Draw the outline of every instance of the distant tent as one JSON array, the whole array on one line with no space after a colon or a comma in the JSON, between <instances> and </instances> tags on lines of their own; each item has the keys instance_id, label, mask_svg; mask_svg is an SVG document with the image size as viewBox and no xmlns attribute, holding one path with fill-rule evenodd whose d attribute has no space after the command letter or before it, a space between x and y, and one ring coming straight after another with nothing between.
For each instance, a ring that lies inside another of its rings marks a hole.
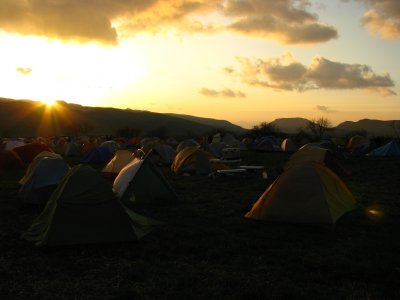
<instances>
[{"instance_id":1,"label":"distant tent","mask_svg":"<svg viewBox=\"0 0 400 300\"><path fill-rule=\"evenodd\" d=\"M138 146L141 142L143 139L139 137L134 137L132 138L131 138L126 141L126 145L133 146Z\"/></svg>"},{"instance_id":2,"label":"distant tent","mask_svg":"<svg viewBox=\"0 0 400 300\"><path fill-rule=\"evenodd\" d=\"M326 149L337 158L344 159L345 157L343 150L344 149L339 148L333 141L327 140L311 143L307 144L325 149Z\"/></svg>"},{"instance_id":3,"label":"distant tent","mask_svg":"<svg viewBox=\"0 0 400 300\"><path fill-rule=\"evenodd\" d=\"M113 189L118 198L120 198L123 203L129 204L174 201L177 199L175 192L155 165L149 158L143 159L135 158L120 171L113 184Z\"/></svg>"},{"instance_id":4,"label":"distant tent","mask_svg":"<svg viewBox=\"0 0 400 300\"><path fill-rule=\"evenodd\" d=\"M192 139L188 139L188 140L181 141L176 148L176 153L178 153L182 150L187 147L196 146L194 147L199 147L200 145L199 143Z\"/></svg>"},{"instance_id":5,"label":"distant tent","mask_svg":"<svg viewBox=\"0 0 400 300\"><path fill-rule=\"evenodd\" d=\"M12 151L16 152L23 162L28 163L30 163L37 155L43 151L47 151L52 152L54 151L48 146L44 144L38 143L29 143L31 144L22 145L24 146L15 147Z\"/></svg>"},{"instance_id":6,"label":"distant tent","mask_svg":"<svg viewBox=\"0 0 400 300\"><path fill-rule=\"evenodd\" d=\"M202 145L202 149L210 153L214 156L217 157L221 157L222 155L222 151L226 146L227 145L223 142L214 142L210 143L204 143L206 144Z\"/></svg>"},{"instance_id":7,"label":"distant tent","mask_svg":"<svg viewBox=\"0 0 400 300\"><path fill-rule=\"evenodd\" d=\"M394 140L393 140L380 147L373 150L366 155L370 156L400 156L400 145L398 141Z\"/></svg>"},{"instance_id":8,"label":"distant tent","mask_svg":"<svg viewBox=\"0 0 400 300\"><path fill-rule=\"evenodd\" d=\"M322 164L314 163L305 163L294 167L287 170L278 177L267 189L261 196L245 216L250 219L295 223L314 223L335 224L338 219L344 214L355 209L355 200L352 194L340 178L334 173Z\"/></svg>"},{"instance_id":9,"label":"distant tent","mask_svg":"<svg viewBox=\"0 0 400 300\"><path fill-rule=\"evenodd\" d=\"M195 146L189 146L184 148L179 152L177 154L174 161L171 166L171 170L176 173L188 173L200 175L207 175L212 172L211 164L209 160L214 157L212 155L202 150Z\"/></svg>"},{"instance_id":10,"label":"distant tent","mask_svg":"<svg viewBox=\"0 0 400 300\"><path fill-rule=\"evenodd\" d=\"M284 171L294 166L307 162L315 162L320 163L325 165L333 171L340 175L343 174L348 174L348 172L339 160L334 156L330 150L310 144L307 144L303 146L293 154L291 156L289 160L284 167Z\"/></svg>"},{"instance_id":11,"label":"distant tent","mask_svg":"<svg viewBox=\"0 0 400 300\"><path fill-rule=\"evenodd\" d=\"M228 146L226 147L235 148L240 148L240 141L233 136L232 134L228 133L226 133L223 137L222 142L226 144Z\"/></svg>"},{"instance_id":12,"label":"distant tent","mask_svg":"<svg viewBox=\"0 0 400 300\"><path fill-rule=\"evenodd\" d=\"M115 178L122 169L135 158L135 154L131 151L127 150L117 150L117 151L114 156L109 162L102 170L102 175L106 177Z\"/></svg>"},{"instance_id":13,"label":"distant tent","mask_svg":"<svg viewBox=\"0 0 400 300\"><path fill-rule=\"evenodd\" d=\"M18 196L24 203L37 204L45 204L54 190L61 181L70 168L64 159L53 156L40 156L35 158L29 166L25 175L20 181L22 185L18 192Z\"/></svg>"},{"instance_id":14,"label":"distant tent","mask_svg":"<svg viewBox=\"0 0 400 300\"><path fill-rule=\"evenodd\" d=\"M141 141L139 145L144 152L146 153L156 145L158 145L160 143L160 139L157 137L148 137L150 138L145 138Z\"/></svg>"},{"instance_id":15,"label":"distant tent","mask_svg":"<svg viewBox=\"0 0 400 300\"><path fill-rule=\"evenodd\" d=\"M25 145L25 143L21 141L17 140L9 140L11 141L6 141L4 145L4 150L11 150L17 147Z\"/></svg>"},{"instance_id":16,"label":"distant tent","mask_svg":"<svg viewBox=\"0 0 400 300\"><path fill-rule=\"evenodd\" d=\"M276 137L272 136L265 136L260 138L255 141L255 150L260 151L274 152L278 152L282 151L281 146Z\"/></svg>"},{"instance_id":17,"label":"distant tent","mask_svg":"<svg viewBox=\"0 0 400 300\"><path fill-rule=\"evenodd\" d=\"M98 144L96 142L92 141L83 141L81 144L81 152L85 154L87 153L98 146Z\"/></svg>"},{"instance_id":18,"label":"distant tent","mask_svg":"<svg viewBox=\"0 0 400 300\"><path fill-rule=\"evenodd\" d=\"M120 150L120 146L116 141L110 140L108 141L106 141L101 144L100 143L100 147L107 148L112 155L114 155L119 148Z\"/></svg>"},{"instance_id":19,"label":"distant tent","mask_svg":"<svg viewBox=\"0 0 400 300\"><path fill-rule=\"evenodd\" d=\"M297 151L298 149L297 145L296 145L292 139L288 138L284 139L281 145L282 151L288 153L292 153Z\"/></svg>"},{"instance_id":20,"label":"distant tent","mask_svg":"<svg viewBox=\"0 0 400 300\"><path fill-rule=\"evenodd\" d=\"M355 136L351 137L346 147L349 152L353 154L364 154L368 153L371 149L371 144L370 140L366 137L360 136Z\"/></svg>"},{"instance_id":21,"label":"distant tent","mask_svg":"<svg viewBox=\"0 0 400 300\"><path fill-rule=\"evenodd\" d=\"M174 160L176 155L175 151L171 146L163 144L157 144L159 145L155 145L152 149L151 156L152 161L158 164L166 165L170 166Z\"/></svg>"},{"instance_id":22,"label":"distant tent","mask_svg":"<svg viewBox=\"0 0 400 300\"><path fill-rule=\"evenodd\" d=\"M65 156L69 157L80 156L82 155L79 145L75 142L71 142L66 142L64 145L64 151L63 151Z\"/></svg>"},{"instance_id":23,"label":"distant tent","mask_svg":"<svg viewBox=\"0 0 400 300\"><path fill-rule=\"evenodd\" d=\"M108 163L113 156L114 154L110 152L109 148L101 146L102 147L96 147L91 150L85 155L81 161L82 163L97 164L103 164Z\"/></svg>"},{"instance_id":24,"label":"distant tent","mask_svg":"<svg viewBox=\"0 0 400 300\"><path fill-rule=\"evenodd\" d=\"M24 238L38 246L49 245L85 244L119 242L136 240L146 235L157 222L137 214L123 206L116 198L108 182L94 169L87 165L79 165L71 169L53 193L42 212L23 236Z\"/></svg>"}]
</instances>

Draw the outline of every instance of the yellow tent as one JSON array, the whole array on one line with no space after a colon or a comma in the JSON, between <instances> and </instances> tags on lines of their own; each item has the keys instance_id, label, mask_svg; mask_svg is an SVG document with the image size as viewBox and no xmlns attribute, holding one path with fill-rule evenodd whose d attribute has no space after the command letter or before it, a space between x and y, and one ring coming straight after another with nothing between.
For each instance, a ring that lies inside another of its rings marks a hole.
<instances>
[{"instance_id":1,"label":"yellow tent","mask_svg":"<svg viewBox=\"0 0 400 300\"><path fill-rule=\"evenodd\" d=\"M186 173L202 174L206 175L212 172L211 163L210 165L209 159L213 158L213 156L205 151L198 148L198 146L187 146L178 152L171 166L171 170L176 173L183 173L188 172Z\"/></svg>"},{"instance_id":2,"label":"yellow tent","mask_svg":"<svg viewBox=\"0 0 400 300\"><path fill-rule=\"evenodd\" d=\"M333 172L322 164L316 163L304 163L292 167L280 175L266 190L245 216L252 219L296 223L317 223L334 224L342 215L351 210L355 209L355 200L352 194L341 179Z\"/></svg>"},{"instance_id":3,"label":"yellow tent","mask_svg":"<svg viewBox=\"0 0 400 300\"><path fill-rule=\"evenodd\" d=\"M342 175L347 175L350 173L337 158L333 154L330 150L311 144L306 144L298 150L293 154L291 156L288 162L284 165L284 170L287 170L292 167L301 164L314 162L323 164L329 168L337 174Z\"/></svg>"},{"instance_id":4,"label":"yellow tent","mask_svg":"<svg viewBox=\"0 0 400 300\"><path fill-rule=\"evenodd\" d=\"M117 150L114 156L110 162L101 170L102 174L108 177L114 177L129 163L134 160L135 156L135 155L132 151L128 150Z\"/></svg>"}]
</instances>

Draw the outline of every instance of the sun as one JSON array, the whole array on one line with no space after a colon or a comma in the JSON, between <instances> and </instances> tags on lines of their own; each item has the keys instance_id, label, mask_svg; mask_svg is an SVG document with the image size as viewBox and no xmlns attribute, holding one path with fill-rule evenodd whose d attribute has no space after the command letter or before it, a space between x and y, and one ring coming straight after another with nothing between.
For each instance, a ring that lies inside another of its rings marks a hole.
<instances>
[{"instance_id":1,"label":"sun","mask_svg":"<svg viewBox=\"0 0 400 300\"><path fill-rule=\"evenodd\" d=\"M41 100L41 102L45 104L47 107L51 107L55 105L56 104L56 100L49 99L47 100Z\"/></svg>"}]
</instances>

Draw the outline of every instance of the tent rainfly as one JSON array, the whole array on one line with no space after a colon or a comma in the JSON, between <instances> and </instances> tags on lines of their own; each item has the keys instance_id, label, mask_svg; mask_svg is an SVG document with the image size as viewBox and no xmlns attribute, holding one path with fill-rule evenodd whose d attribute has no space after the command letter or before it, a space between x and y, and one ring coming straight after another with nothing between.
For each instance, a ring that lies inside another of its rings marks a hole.
<instances>
[{"instance_id":1,"label":"tent rainfly","mask_svg":"<svg viewBox=\"0 0 400 300\"><path fill-rule=\"evenodd\" d=\"M355 209L356 202L352 194L341 179L333 172L322 164L316 163L306 163L294 166L283 173L274 181L260 197L245 217L257 220L262 220L293 223L317 223L333 225L344 214Z\"/></svg>"},{"instance_id":2,"label":"tent rainfly","mask_svg":"<svg viewBox=\"0 0 400 300\"><path fill-rule=\"evenodd\" d=\"M137 203L147 203L175 201L177 197L174 191L161 173L148 156L147 158L143 159L135 158L120 171L113 184L113 189L118 198L120 198L122 202L130 206Z\"/></svg>"},{"instance_id":3,"label":"tent rainfly","mask_svg":"<svg viewBox=\"0 0 400 300\"><path fill-rule=\"evenodd\" d=\"M69 171L53 193L42 212L24 234L24 238L38 246L52 246L61 245L102 243L121 242L137 240L150 232L153 226L161 223L135 213L123 205L115 196L108 182L93 168L87 165L77 165Z\"/></svg>"}]
</instances>

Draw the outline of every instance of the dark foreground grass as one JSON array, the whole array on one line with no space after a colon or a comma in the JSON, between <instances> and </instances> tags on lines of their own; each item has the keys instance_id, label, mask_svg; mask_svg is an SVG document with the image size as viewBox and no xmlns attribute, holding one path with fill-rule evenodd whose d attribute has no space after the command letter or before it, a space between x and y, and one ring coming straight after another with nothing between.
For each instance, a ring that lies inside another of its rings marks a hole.
<instances>
[{"instance_id":1,"label":"dark foreground grass","mask_svg":"<svg viewBox=\"0 0 400 300\"><path fill-rule=\"evenodd\" d=\"M137 211L167 223L141 240L130 243L42 248L35 247L20 238L21 234L28 228L39 212L34 209L21 209L17 203L18 179L23 175L23 171L15 171L2 177L0 185L0 299L220 299L400 299L400 159L374 159L366 157L350 157L346 164L354 174L343 178L358 200L358 209L340 219L335 228L256 222L242 217L269 184L259 173L211 178L178 176L163 167L162 172L174 188L180 199L179 203L151 205L137 207ZM250 152L245 154L245 163L263 165L271 171L282 167L288 156L277 153L258 153ZM372 215L365 212L370 208L382 211L382 216Z\"/></svg>"}]
</instances>

